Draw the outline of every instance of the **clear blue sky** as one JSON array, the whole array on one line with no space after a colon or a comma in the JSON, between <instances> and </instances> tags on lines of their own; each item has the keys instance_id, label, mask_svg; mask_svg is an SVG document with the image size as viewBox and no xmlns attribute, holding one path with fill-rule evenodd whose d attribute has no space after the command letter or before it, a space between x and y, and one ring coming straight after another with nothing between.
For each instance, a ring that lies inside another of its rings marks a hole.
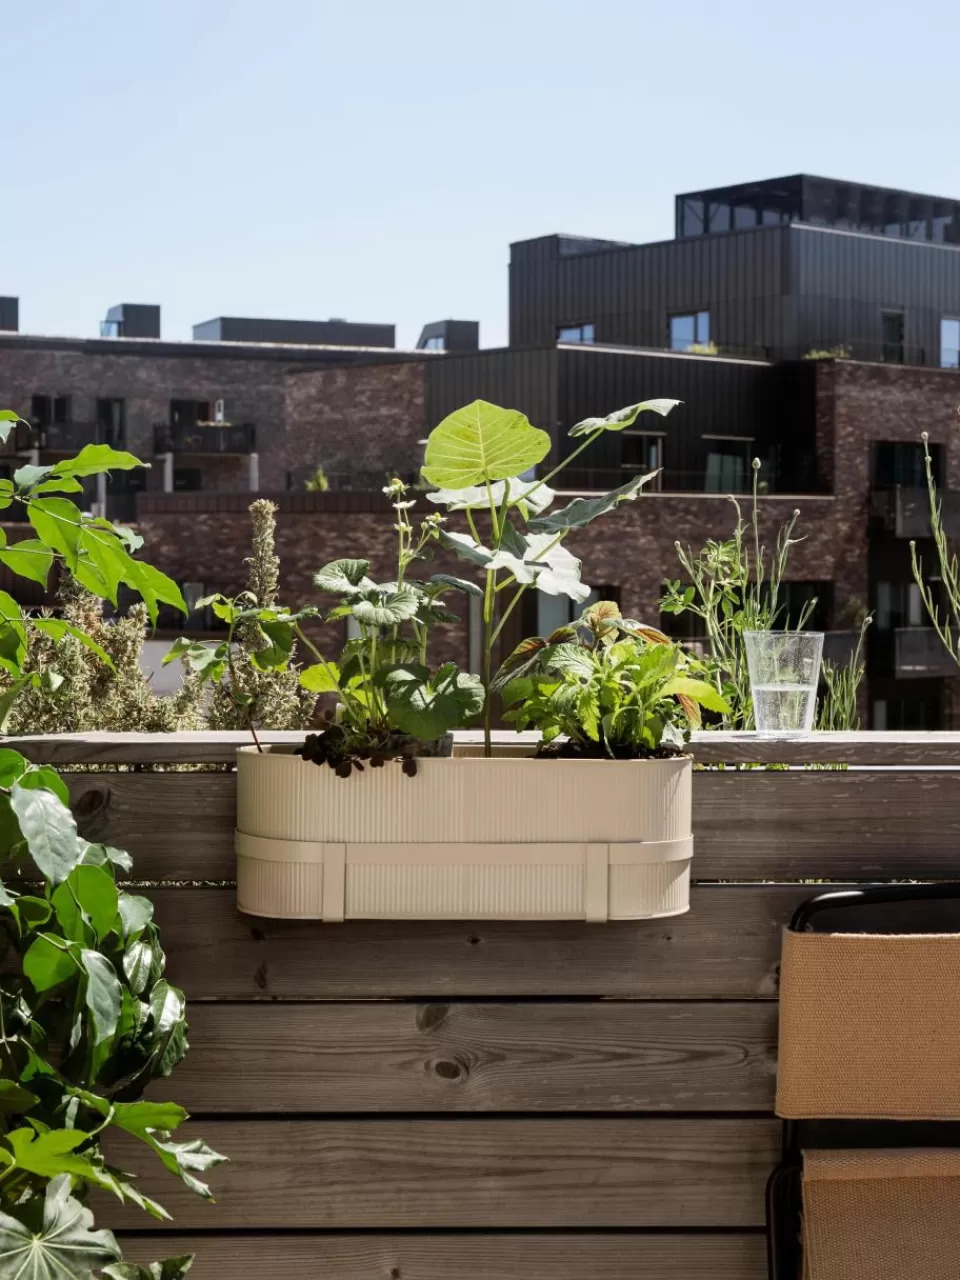
<instances>
[{"instance_id":1,"label":"clear blue sky","mask_svg":"<svg viewBox=\"0 0 960 1280\"><path fill-rule=\"evenodd\" d=\"M0 0L3 106L0 127L0 294L19 294L23 331L93 335L107 307L119 301L161 303L164 337L188 338L192 323L222 314L396 322L401 345L412 345L423 322L448 316L480 319L483 346L505 342L509 241L559 231L641 241L671 236L674 191L799 171L960 196L960 99L957 65L960 14L951 0L911 7L885 0L809 0L793 5L727 0L493 0L410 4L397 0Z\"/></svg>"}]
</instances>

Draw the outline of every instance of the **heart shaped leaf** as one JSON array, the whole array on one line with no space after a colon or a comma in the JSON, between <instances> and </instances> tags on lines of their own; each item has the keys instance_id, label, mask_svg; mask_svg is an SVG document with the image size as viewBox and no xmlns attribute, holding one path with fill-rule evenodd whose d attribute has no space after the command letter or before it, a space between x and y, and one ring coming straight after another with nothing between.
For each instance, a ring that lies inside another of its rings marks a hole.
<instances>
[{"instance_id":1,"label":"heart shaped leaf","mask_svg":"<svg viewBox=\"0 0 960 1280\"><path fill-rule=\"evenodd\" d=\"M549 452L551 442L548 433L532 426L524 414L479 399L446 417L429 435L422 474L428 482L442 489L461 490L495 481L513 478L539 463Z\"/></svg>"},{"instance_id":2,"label":"heart shaped leaf","mask_svg":"<svg viewBox=\"0 0 960 1280\"><path fill-rule=\"evenodd\" d=\"M106 1230L92 1230L93 1214L70 1194L71 1180L68 1174L54 1178L47 1186L40 1229L35 1231L15 1217L0 1212L0 1276L5 1280L20 1277L24 1280L89 1280L93 1273L121 1259L121 1252L112 1233Z\"/></svg>"}]
</instances>

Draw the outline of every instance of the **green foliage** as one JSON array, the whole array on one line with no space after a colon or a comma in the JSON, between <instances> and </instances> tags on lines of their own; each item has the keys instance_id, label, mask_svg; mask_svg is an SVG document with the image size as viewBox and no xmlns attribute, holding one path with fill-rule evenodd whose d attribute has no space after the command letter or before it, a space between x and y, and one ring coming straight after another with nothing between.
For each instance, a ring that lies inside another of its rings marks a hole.
<instances>
[{"instance_id":1,"label":"green foliage","mask_svg":"<svg viewBox=\"0 0 960 1280\"><path fill-rule=\"evenodd\" d=\"M778 532L772 555L768 555L760 537L758 498L759 460L754 460L752 506L749 524L745 523L739 502L730 496L737 518L731 539L709 540L699 552L674 544L685 578L667 583L660 610L670 614L688 613L700 619L706 634L707 651L704 660L710 681L727 704L721 727L732 729L750 729L754 724L744 636L746 630L803 629L816 602L808 601L797 620L787 618L781 596L791 548L800 540L793 537L800 512L795 510Z\"/></svg>"},{"instance_id":2,"label":"green foliage","mask_svg":"<svg viewBox=\"0 0 960 1280\"><path fill-rule=\"evenodd\" d=\"M120 1250L110 1231L96 1230L85 1198L96 1187L163 1219L166 1211L139 1191L134 1176L112 1165L102 1148L103 1135L116 1128L134 1135L195 1193L210 1196L197 1174L222 1159L198 1139L178 1144L171 1136L187 1116L177 1104L138 1102L149 1081L169 1074L187 1051L184 997L164 979L164 957L149 901L119 888L115 874L130 871L131 859L122 851L89 843L79 836L64 783L52 768L30 764L15 749L0 747L0 859L10 880L0 882L0 1280L90 1280L96 1272L120 1280L136 1273L123 1265ZM121 583L138 592L145 602L136 624L142 640L145 615L155 619L160 602L183 607L178 588L155 569L132 557L140 542L131 532L85 515L66 494L81 491L80 477L141 465L131 455L90 445L77 456L50 467L22 467L11 481L0 481L0 509L22 502L37 537L4 557L12 570L41 583L57 559L89 593L115 601ZM124 658L86 630L82 617L35 618L25 613L7 593L0 593L0 668L7 683L0 700L5 721L21 714L20 699L77 686L77 665L91 661L116 678ZM155 1265L147 1276L173 1280L190 1265L182 1258ZM12 430L18 415L0 412L0 441Z\"/></svg>"},{"instance_id":3,"label":"green foliage","mask_svg":"<svg viewBox=\"0 0 960 1280\"><path fill-rule=\"evenodd\" d=\"M699 666L658 630L621 617L615 603L603 601L586 611L575 625L562 628L548 638L534 637L523 641L500 668L493 685L502 691L506 718L520 729L540 729L545 747L562 736L564 754L593 755L622 759L678 753L684 747L689 727L700 725L700 706L719 713L728 708L713 686L699 676Z\"/></svg>"},{"instance_id":4,"label":"green foliage","mask_svg":"<svg viewBox=\"0 0 960 1280\"><path fill-rule=\"evenodd\" d=\"M164 661L180 658L203 679L224 685L256 736L256 703L240 668L246 658L256 672L289 676L296 644L310 652L316 661L294 675L303 691L312 695L331 694L337 698L337 723L328 726L329 737L313 744L307 757L347 773L367 758L377 763L402 753L404 737L431 744L478 714L484 701L479 681L448 664L433 672L427 662L427 643L432 626L457 619L441 603L449 591L476 592L474 584L444 574L423 582L409 577L411 565L426 557L429 545L438 535L442 517L432 513L416 529L410 520L406 485L395 479L386 488L396 514L397 549L396 578L379 584L369 577L370 562L362 559L342 559L322 567L315 576L316 588L339 599L330 610L310 607L295 612L272 603L265 608L252 591L233 599L215 595L204 602L229 626L225 640L213 645L179 639ZM308 628L349 619L353 632L335 661L323 656Z\"/></svg>"},{"instance_id":5,"label":"green foliage","mask_svg":"<svg viewBox=\"0 0 960 1280\"><path fill-rule=\"evenodd\" d=\"M235 633L236 646L232 668L227 677L213 683L209 700L208 725L215 730L245 729L250 723L271 730L292 730L306 728L311 722L316 700L298 681L296 646L292 644L285 667L265 667L262 662L264 655L274 652L275 642L254 622L239 625ZM250 506L252 539L245 598L253 609L269 610L276 607L279 589L279 560L276 553L276 505L265 499L257 499Z\"/></svg>"},{"instance_id":6,"label":"green foliage","mask_svg":"<svg viewBox=\"0 0 960 1280\"><path fill-rule=\"evenodd\" d=\"M942 517L942 503L938 495L929 448L929 435L924 431L920 437L924 447L931 530L939 575L940 592L945 602L943 611L934 590L924 576L922 560L913 541L910 544L912 572L931 623L954 662L960 665L960 563L947 538Z\"/></svg>"},{"instance_id":7,"label":"green foliage","mask_svg":"<svg viewBox=\"0 0 960 1280\"><path fill-rule=\"evenodd\" d=\"M27 631L27 650L23 671L40 677L38 684L27 686L16 700L8 718L8 730L13 733L47 733L104 731L165 732L204 727L201 682L189 675L172 696L156 695L141 661L149 624L145 605L134 604L123 617L104 619L103 602L63 573L58 594L59 617L33 617ZM11 677L0 672L0 689L12 687Z\"/></svg>"},{"instance_id":8,"label":"green foliage","mask_svg":"<svg viewBox=\"0 0 960 1280\"><path fill-rule=\"evenodd\" d=\"M816 348L811 349L804 354L803 359L812 360L850 359L851 355L851 351L849 347L842 345L838 345L833 347L820 349Z\"/></svg>"},{"instance_id":9,"label":"green foliage","mask_svg":"<svg viewBox=\"0 0 960 1280\"><path fill-rule=\"evenodd\" d=\"M305 482L304 487L306 491L315 492L325 492L329 491L330 486L328 478L324 468L318 465L312 475Z\"/></svg>"},{"instance_id":10,"label":"green foliage","mask_svg":"<svg viewBox=\"0 0 960 1280\"><path fill-rule=\"evenodd\" d=\"M451 512L465 511L469 532L438 530L442 543L484 573L483 606L483 685L487 692L484 723L486 755L491 754L491 697L493 652L506 621L528 587L583 602L591 591L580 579L581 563L561 542L573 530L581 528L623 502L633 500L656 473L637 477L610 494L590 499L575 499L556 513L545 514L556 496L548 483L605 432L622 430L632 425L642 412L669 413L678 401L659 399L630 405L603 418L591 418L575 424L569 435L582 440L567 458L541 479L530 482L521 475L543 461L550 448L550 435L532 426L523 414L478 400L445 418L429 435L422 475L439 489L426 496ZM481 514L488 526L488 538L482 539L475 520ZM510 591L510 598L502 604L504 591Z\"/></svg>"},{"instance_id":11,"label":"green foliage","mask_svg":"<svg viewBox=\"0 0 960 1280\"><path fill-rule=\"evenodd\" d=\"M866 672L864 648L867 631L872 621L872 616L868 615L862 618L857 642L845 666L838 666L825 659L822 664L822 677L825 691L817 712L817 726L819 730L851 731L860 729L860 716L858 706L859 691Z\"/></svg>"}]
</instances>

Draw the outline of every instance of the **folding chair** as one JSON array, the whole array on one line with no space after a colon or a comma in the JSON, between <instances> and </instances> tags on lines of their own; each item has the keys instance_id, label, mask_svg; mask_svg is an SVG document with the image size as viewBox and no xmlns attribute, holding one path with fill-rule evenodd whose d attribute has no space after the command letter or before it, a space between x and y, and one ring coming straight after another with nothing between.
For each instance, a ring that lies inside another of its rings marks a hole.
<instances>
[{"instance_id":1,"label":"folding chair","mask_svg":"<svg viewBox=\"0 0 960 1280\"><path fill-rule=\"evenodd\" d=\"M960 1264L960 882L883 886L819 895L800 906L784 933L780 982L780 1030L776 1112L784 1120L782 1161L769 1180L767 1192L768 1259L770 1280L959 1280ZM865 917L873 924L887 905L895 930L863 932Z\"/></svg>"}]
</instances>

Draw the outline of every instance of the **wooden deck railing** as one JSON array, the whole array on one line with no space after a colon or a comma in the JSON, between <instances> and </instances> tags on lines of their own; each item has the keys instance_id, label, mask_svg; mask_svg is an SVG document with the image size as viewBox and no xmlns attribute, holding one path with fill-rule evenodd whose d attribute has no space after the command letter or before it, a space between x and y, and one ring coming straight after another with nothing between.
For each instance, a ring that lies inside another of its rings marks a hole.
<instances>
[{"instance_id":1,"label":"wooden deck railing","mask_svg":"<svg viewBox=\"0 0 960 1280\"><path fill-rule=\"evenodd\" d=\"M103 1202L100 1220L138 1233L130 1252L143 1258L196 1250L196 1279L427 1280L760 1280L765 1275L762 1190L778 1154L779 1126L772 1114L776 1061L776 1002L780 928L799 902L821 888L800 882L960 877L960 734L823 735L776 745L747 735L704 734L693 745L705 768L694 779L695 886L689 915L657 922L617 924L438 922L323 925L250 919L236 913L233 888L234 776L227 772L74 772L68 776L84 833L130 849L136 879L150 882L173 978L190 1000L191 1054L158 1095L176 1097L198 1117L197 1129L233 1161L215 1173L216 1207L179 1193L173 1180L145 1180L175 1215L175 1224L152 1234L146 1220ZM123 735L18 740L33 759L74 766L228 763L241 735L202 734L147 738ZM850 769L735 770L734 763L812 764Z\"/></svg>"}]
</instances>

